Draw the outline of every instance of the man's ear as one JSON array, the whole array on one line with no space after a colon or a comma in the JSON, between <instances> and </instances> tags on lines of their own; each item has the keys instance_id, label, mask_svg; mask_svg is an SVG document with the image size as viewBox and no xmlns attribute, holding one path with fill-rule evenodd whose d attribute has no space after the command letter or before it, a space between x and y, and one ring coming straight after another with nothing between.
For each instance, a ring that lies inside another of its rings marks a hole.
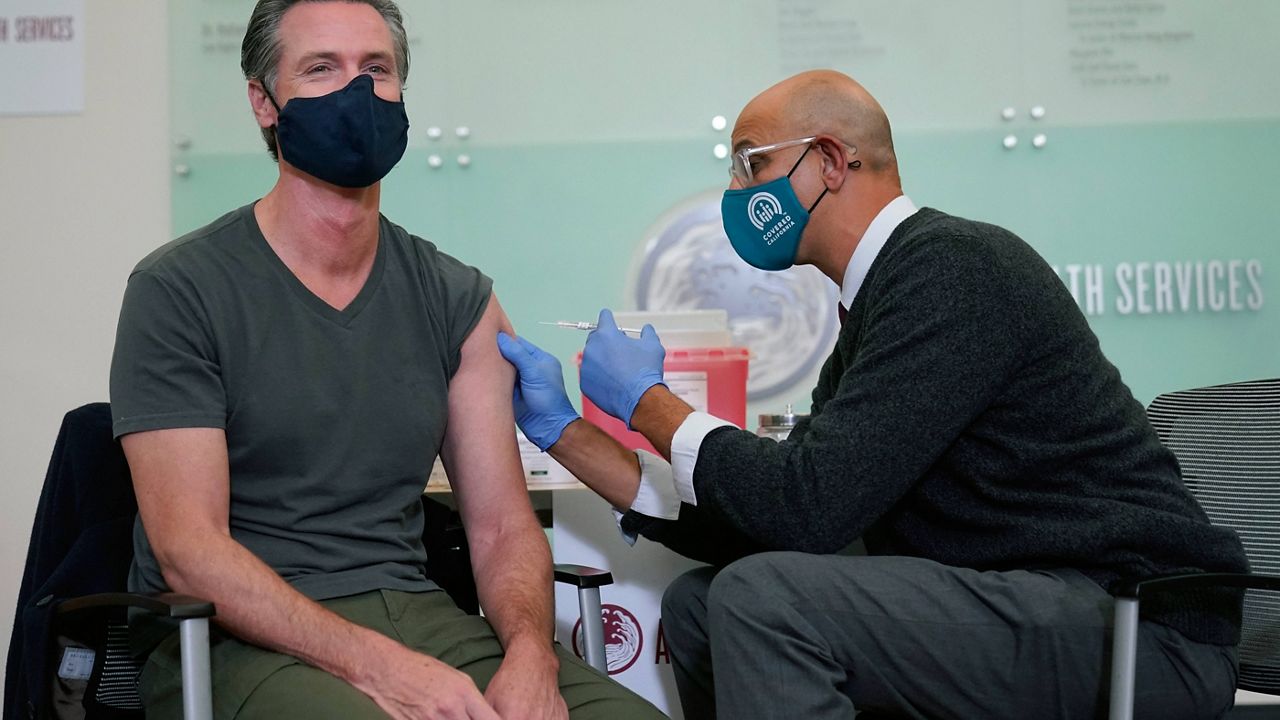
<instances>
[{"instance_id":1,"label":"man's ear","mask_svg":"<svg viewBox=\"0 0 1280 720\"><path fill-rule=\"evenodd\" d=\"M830 191L838 191L851 171L849 154L843 141L829 135L820 135L815 138L812 151L818 152L822 160L821 165L821 171L823 182Z\"/></svg>"},{"instance_id":2,"label":"man's ear","mask_svg":"<svg viewBox=\"0 0 1280 720\"><path fill-rule=\"evenodd\" d=\"M253 79L248 81L247 94L255 117L260 127L265 128L276 126L278 113L261 80Z\"/></svg>"}]
</instances>

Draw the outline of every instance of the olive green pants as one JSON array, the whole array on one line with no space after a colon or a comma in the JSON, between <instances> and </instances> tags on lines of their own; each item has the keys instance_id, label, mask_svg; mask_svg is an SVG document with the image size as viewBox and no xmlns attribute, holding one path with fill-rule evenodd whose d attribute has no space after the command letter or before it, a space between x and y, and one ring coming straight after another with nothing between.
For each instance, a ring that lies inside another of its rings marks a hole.
<instances>
[{"instance_id":1,"label":"olive green pants","mask_svg":"<svg viewBox=\"0 0 1280 720\"><path fill-rule=\"evenodd\" d=\"M338 678L288 655L269 651L241 641L211 626L211 657L214 717L220 720L355 719L388 717L365 694ZM502 648L487 620L461 612L443 591L415 593L383 590L321 602L329 609L355 623L374 629L420 652L436 658L470 675L482 692L496 672L503 657ZM558 645L560 690L574 720L606 720L655 719L665 717L647 701L602 675ZM142 672L140 687L148 718L182 718L179 640L174 632L151 653Z\"/></svg>"}]
</instances>

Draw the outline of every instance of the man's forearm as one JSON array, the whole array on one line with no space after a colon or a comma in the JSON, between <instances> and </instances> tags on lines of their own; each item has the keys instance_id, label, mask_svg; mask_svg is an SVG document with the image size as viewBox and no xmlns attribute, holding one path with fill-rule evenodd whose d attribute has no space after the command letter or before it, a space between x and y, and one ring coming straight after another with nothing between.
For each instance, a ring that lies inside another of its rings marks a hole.
<instances>
[{"instance_id":1,"label":"man's forearm","mask_svg":"<svg viewBox=\"0 0 1280 720\"><path fill-rule=\"evenodd\" d=\"M363 689L375 666L374 659L385 656L388 645L399 645L381 634L348 621L301 594L286 583L266 564L229 536L214 532L184 537L180 543L188 550L171 553L164 560L166 580L174 591L206 599L214 603L217 623L245 641L297 657L312 665L325 670Z\"/></svg>"},{"instance_id":2,"label":"man's forearm","mask_svg":"<svg viewBox=\"0 0 1280 720\"><path fill-rule=\"evenodd\" d=\"M616 508L623 510L631 507L636 498L641 478L641 469L635 454L593 424L583 419L578 419L566 426L559 440L548 449L548 453L572 474Z\"/></svg>"},{"instance_id":3,"label":"man's forearm","mask_svg":"<svg viewBox=\"0 0 1280 720\"><path fill-rule=\"evenodd\" d=\"M693 408L682 400L663 385L654 385L643 394L636 406L630 422L632 428L641 433L666 460L670 461L672 440L676 432L688 416L694 412Z\"/></svg>"},{"instance_id":4,"label":"man's forearm","mask_svg":"<svg viewBox=\"0 0 1280 720\"><path fill-rule=\"evenodd\" d=\"M550 550L544 534L531 513L519 513L503 524L500 531L488 536L481 534L469 539L478 597L488 619L507 653L537 649L551 654L554 631L554 605Z\"/></svg>"}]
</instances>

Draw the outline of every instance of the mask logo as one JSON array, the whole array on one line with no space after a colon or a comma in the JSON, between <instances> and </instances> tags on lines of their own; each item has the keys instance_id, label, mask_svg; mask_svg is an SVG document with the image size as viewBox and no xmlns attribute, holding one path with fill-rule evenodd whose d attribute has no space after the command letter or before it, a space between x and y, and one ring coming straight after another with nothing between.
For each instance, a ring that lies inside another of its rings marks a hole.
<instances>
[{"instance_id":1,"label":"mask logo","mask_svg":"<svg viewBox=\"0 0 1280 720\"><path fill-rule=\"evenodd\" d=\"M782 207L780 202L773 194L766 192L758 192L753 195L748 203L748 212L750 220L756 229L763 231L765 223L769 222L774 217L782 213Z\"/></svg>"}]
</instances>

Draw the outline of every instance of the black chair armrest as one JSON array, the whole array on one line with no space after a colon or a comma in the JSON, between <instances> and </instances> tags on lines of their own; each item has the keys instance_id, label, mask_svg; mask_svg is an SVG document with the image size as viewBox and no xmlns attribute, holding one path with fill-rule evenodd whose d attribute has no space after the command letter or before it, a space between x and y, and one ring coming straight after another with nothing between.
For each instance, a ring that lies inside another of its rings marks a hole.
<instances>
[{"instance_id":1,"label":"black chair armrest","mask_svg":"<svg viewBox=\"0 0 1280 720\"><path fill-rule=\"evenodd\" d=\"M1138 579L1126 579L1113 584L1110 591L1113 596L1120 598L1140 599L1143 592L1175 590L1209 587L1232 587L1280 591L1280 576L1238 573L1192 573L1188 574L1171 574Z\"/></svg>"},{"instance_id":2,"label":"black chair armrest","mask_svg":"<svg viewBox=\"0 0 1280 720\"><path fill-rule=\"evenodd\" d=\"M597 588L614 583L611 572L604 570L587 566L571 564L554 564L554 578L556 582L561 582L573 585L581 589L586 588Z\"/></svg>"},{"instance_id":3,"label":"black chair armrest","mask_svg":"<svg viewBox=\"0 0 1280 720\"><path fill-rule=\"evenodd\" d=\"M136 607L157 615L178 619L208 618L215 616L215 609L212 603L199 599L173 593L141 594L130 593L102 593L68 599L57 604L55 611L58 615L87 609L111 607Z\"/></svg>"}]
</instances>

